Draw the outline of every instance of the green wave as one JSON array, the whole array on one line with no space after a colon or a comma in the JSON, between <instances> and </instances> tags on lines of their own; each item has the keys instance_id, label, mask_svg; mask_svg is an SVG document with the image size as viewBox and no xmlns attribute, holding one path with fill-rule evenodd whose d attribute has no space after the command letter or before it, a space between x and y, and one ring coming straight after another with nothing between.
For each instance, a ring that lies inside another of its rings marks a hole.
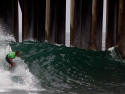
<instances>
[{"instance_id":1,"label":"green wave","mask_svg":"<svg viewBox=\"0 0 125 94\"><path fill-rule=\"evenodd\" d=\"M44 87L47 88L65 90L69 90L77 92L79 94L83 94L79 92L84 92L97 91L95 92L112 91L113 88L115 93L117 91L119 92L124 91L125 85L124 86L125 80L125 63L122 59L118 51L117 47L116 47L111 51L96 51L92 50L80 49L76 47L67 47L63 45L54 45L48 42L39 42L25 41L21 43L19 43L11 42L10 44L12 48L13 51L20 50L21 50L24 57L23 59L24 61L28 66L31 72L40 80L40 84Z\"/></svg>"}]
</instances>

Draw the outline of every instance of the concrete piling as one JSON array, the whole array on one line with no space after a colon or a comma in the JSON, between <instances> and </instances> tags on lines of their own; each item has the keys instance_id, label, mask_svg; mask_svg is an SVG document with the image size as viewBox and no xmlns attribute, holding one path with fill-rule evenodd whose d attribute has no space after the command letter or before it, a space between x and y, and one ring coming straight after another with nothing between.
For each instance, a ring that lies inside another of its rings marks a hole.
<instances>
[{"instance_id":1,"label":"concrete piling","mask_svg":"<svg viewBox=\"0 0 125 94\"><path fill-rule=\"evenodd\" d=\"M86 49L90 49L91 47L91 32L92 28L91 30L92 26L92 0L82 0L82 5L81 20L81 38L82 44L81 48Z\"/></svg>"},{"instance_id":2,"label":"concrete piling","mask_svg":"<svg viewBox=\"0 0 125 94\"><path fill-rule=\"evenodd\" d=\"M27 39L28 39L29 35L30 30L29 32L30 28L29 30L29 16L28 12L29 14L28 9L28 0L24 0L23 5L23 6L22 10L23 8L22 13L22 39L23 41Z\"/></svg>"},{"instance_id":3,"label":"concrete piling","mask_svg":"<svg viewBox=\"0 0 125 94\"><path fill-rule=\"evenodd\" d=\"M42 0L41 2L41 0L37 0L37 4L34 6L36 6L35 17L35 22L36 20L35 25L36 25L35 28L36 28L34 32L37 34L37 40L40 41L44 41L45 39L45 20L46 6L46 0Z\"/></svg>"},{"instance_id":4,"label":"concrete piling","mask_svg":"<svg viewBox=\"0 0 125 94\"><path fill-rule=\"evenodd\" d=\"M70 19L71 17L70 24L70 31L71 29L70 34L70 44L71 46L75 46L79 48L83 47L82 46L81 39L81 14L82 4L82 0L71 0L71 12L70 17L71 15Z\"/></svg>"},{"instance_id":5,"label":"concrete piling","mask_svg":"<svg viewBox=\"0 0 125 94\"><path fill-rule=\"evenodd\" d=\"M51 0L46 0L46 14L45 25L45 29L46 35L45 39L49 41L50 39L49 40L50 36L50 32L51 20Z\"/></svg>"},{"instance_id":6,"label":"concrete piling","mask_svg":"<svg viewBox=\"0 0 125 94\"><path fill-rule=\"evenodd\" d=\"M120 5L119 10L119 15L118 28L118 49L122 57L125 58L125 1L123 0L119 0L119 7Z\"/></svg>"},{"instance_id":7,"label":"concrete piling","mask_svg":"<svg viewBox=\"0 0 125 94\"><path fill-rule=\"evenodd\" d=\"M118 10L119 6L118 8L119 4L118 6L119 2L118 1L120 0L116 0L110 1L112 0L107 0L107 15L106 13L107 17L106 22L106 28L107 26L106 31L106 50L111 47L117 45L117 41L118 27Z\"/></svg>"},{"instance_id":8,"label":"concrete piling","mask_svg":"<svg viewBox=\"0 0 125 94\"><path fill-rule=\"evenodd\" d=\"M60 44L64 44L65 46L65 30L66 16L66 0L56 0L56 23L55 21L56 27L56 43Z\"/></svg>"},{"instance_id":9,"label":"concrete piling","mask_svg":"<svg viewBox=\"0 0 125 94\"><path fill-rule=\"evenodd\" d=\"M103 0L93 0L92 5L92 26L91 41L91 49L94 50L92 49L97 50L101 50L102 48L102 25L103 11Z\"/></svg>"},{"instance_id":10,"label":"concrete piling","mask_svg":"<svg viewBox=\"0 0 125 94\"><path fill-rule=\"evenodd\" d=\"M70 10L70 46L74 46L74 40L75 26L75 0L71 0L71 4L70 7L71 5Z\"/></svg>"}]
</instances>

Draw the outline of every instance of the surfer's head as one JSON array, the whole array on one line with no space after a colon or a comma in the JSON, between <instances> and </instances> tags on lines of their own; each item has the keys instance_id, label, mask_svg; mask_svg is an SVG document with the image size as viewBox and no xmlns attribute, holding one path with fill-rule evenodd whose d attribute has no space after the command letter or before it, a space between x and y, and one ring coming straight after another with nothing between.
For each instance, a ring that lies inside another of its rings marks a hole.
<instances>
[{"instance_id":1,"label":"surfer's head","mask_svg":"<svg viewBox=\"0 0 125 94\"><path fill-rule=\"evenodd\" d=\"M16 51L16 56L20 56L21 54L21 52L20 51Z\"/></svg>"}]
</instances>

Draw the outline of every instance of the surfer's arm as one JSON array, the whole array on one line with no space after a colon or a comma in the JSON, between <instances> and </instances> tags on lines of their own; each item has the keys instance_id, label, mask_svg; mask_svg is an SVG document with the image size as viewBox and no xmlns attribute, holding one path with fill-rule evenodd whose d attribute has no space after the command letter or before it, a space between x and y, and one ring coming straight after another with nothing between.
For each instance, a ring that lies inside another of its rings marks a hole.
<instances>
[{"instance_id":1,"label":"surfer's arm","mask_svg":"<svg viewBox=\"0 0 125 94\"><path fill-rule=\"evenodd\" d=\"M8 68L10 69L16 66L12 59L10 57L10 62L13 64Z\"/></svg>"}]
</instances>

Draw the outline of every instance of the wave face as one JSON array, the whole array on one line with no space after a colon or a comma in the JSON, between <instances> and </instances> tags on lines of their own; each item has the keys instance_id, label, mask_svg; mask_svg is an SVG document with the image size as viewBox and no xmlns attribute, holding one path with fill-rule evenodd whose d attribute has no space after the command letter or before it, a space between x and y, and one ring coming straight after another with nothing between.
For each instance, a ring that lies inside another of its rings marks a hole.
<instances>
[{"instance_id":1,"label":"wave face","mask_svg":"<svg viewBox=\"0 0 125 94\"><path fill-rule=\"evenodd\" d=\"M44 92L43 94L94 94L123 94L125 91L125 64L124 60L122 60L116 47L113 48L108 51L95 51L91 50L79 49L75 47L68 47L61 45L55 45L51 44L48 42L39 42L25 41L21 43L10 42L10 47L11 45L13 51L20 50L21 50L24 57L23 59L25 63L28 67L31 73L39 80L40 86L41 86L47 90L46 93Z\"/></svg>"}]
</instances>

